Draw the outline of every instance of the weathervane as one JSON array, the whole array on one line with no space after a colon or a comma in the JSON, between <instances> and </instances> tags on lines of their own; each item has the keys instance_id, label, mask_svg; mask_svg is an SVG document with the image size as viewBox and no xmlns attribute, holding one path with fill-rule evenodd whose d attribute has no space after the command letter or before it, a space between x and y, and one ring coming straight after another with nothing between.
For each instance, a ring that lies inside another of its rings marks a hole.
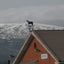
<instances>
[{"instance_id":1,"label":"weathervane","mask_svg":"<svg viewBox=\"0 0 64 64\"><path fill-rule=\"evenodd\" d=\"M28 28L30 32L33 30L33 21L26 20L26 21L28 24Z\"/></svg>"}]
</instances>

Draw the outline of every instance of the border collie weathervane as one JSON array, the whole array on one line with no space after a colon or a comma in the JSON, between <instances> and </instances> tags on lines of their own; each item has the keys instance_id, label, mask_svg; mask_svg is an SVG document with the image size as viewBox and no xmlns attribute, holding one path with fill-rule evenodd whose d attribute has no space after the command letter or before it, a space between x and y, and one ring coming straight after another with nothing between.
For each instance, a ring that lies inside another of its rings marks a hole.
<instances>
[{"instance_id":1,"label":"border collie weathervane","mask_svg":"<svg viewBox=\"0 0 64 64\"><path fill-rule=\"evenodd\" d=\"M26 20L26 21L28 24L28 28L30 32L33 30L33 21Z\"/></svg>"}]
</instances>

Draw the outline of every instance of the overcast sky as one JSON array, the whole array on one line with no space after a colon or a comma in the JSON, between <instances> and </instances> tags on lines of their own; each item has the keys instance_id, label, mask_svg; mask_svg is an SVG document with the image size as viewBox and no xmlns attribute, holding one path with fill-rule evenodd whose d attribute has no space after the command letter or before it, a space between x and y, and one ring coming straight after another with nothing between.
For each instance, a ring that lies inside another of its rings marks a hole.
<instances>
[{"instance_id":1,"label":"overcast sky","mask_svg":"<svg viewBox=\"0 0 64 64\"><path fill-rule=\"evenodd\" d=\"M4 23L19 22L23 22L28 19L31 20L35 21L33 22L45 23L50 24L54 24L64 26L64 0L0 0L0 23Z\"/></svg>"},{"instance_id":2,"label":"overcast sky","mask_svg":"<svg viewBox=\"0 0 64 64\"><path fill-rule=\"evenodd\" d=\"M54 5L64 5L64 0L0 0L0 10L12 8L19 8L29 6L41 6L44 5L42 6L51 5L49 6Z\"/></svg>"}]
</instances>

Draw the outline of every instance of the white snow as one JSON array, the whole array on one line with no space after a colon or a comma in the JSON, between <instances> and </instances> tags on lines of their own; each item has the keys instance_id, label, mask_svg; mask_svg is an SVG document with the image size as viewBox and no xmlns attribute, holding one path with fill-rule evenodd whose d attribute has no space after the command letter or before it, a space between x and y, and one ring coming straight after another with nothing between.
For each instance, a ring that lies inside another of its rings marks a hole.
<instances>
[{"instance_id":1,"label":"white snow","mask_svg":"<svg viewBox=\"0 0 64 64\"><path fill-rule=\"evenodd\" d=\"M7 23L9 24L0 24L0 38L5 39L18 38L27 38L25 37L29 34L28 25L25 23L9 23L11 24ZM34 23L34 27L33 25L35 31L36 30L64 30L64 27L54 26L56 25L50 25L42 24Z\"/></svg>"}]
</instances>

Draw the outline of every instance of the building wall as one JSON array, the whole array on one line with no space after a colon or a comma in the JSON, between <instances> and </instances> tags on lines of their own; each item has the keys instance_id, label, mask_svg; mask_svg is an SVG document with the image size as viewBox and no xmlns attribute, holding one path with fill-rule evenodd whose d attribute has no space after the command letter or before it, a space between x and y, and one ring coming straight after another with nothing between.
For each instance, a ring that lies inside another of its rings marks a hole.
<instances>
[{"instance_id":1,"label":"building wall","mask_svg":"<svg viewBox=\"0 0 64 64\"><path fill-rule=\"evenodd\" d=\"M23 62L33 59L38 59L39 60L39 64L55 64L55 61L52 57L46 50L37 40L37 39L34 38L34 39L31 44L24 56L22 60ZM41 59L41 54L48 54L48 58L46 59ZM34 49L34 43L36 43L37 47L37 49L41 50L41 52L35 52ZM21 64L21 62L19 63Z\"/></svg>"},{"instance_id":2,"label":"building wall","mask_svg":"<svg viewBox=\"0 0 64 64\"><path fill-rule=\"evenodd\" d=\"M33 60L25 61L27 62L23 62L20 64L39 64L39 63L38 59L35 60L34 58Z\"/></svg>"}]
</instances>

